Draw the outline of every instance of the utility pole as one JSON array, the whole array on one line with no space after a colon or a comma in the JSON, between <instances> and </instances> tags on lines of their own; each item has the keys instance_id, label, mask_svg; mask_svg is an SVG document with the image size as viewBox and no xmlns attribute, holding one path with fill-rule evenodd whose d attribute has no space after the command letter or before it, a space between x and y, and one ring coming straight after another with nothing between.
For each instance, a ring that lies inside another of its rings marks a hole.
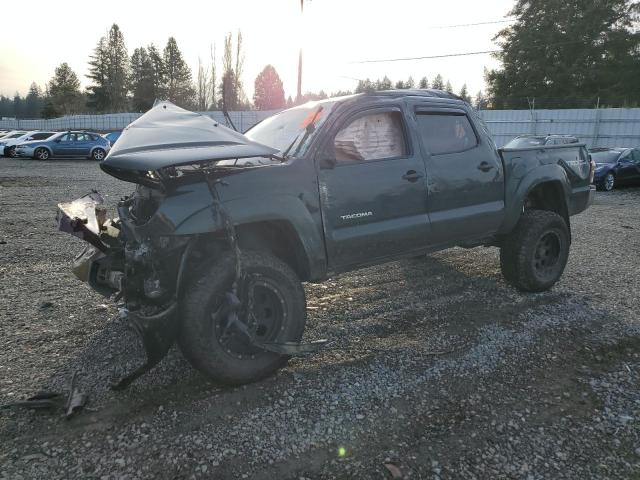
<instances>
[{"instance_id":1,"label":"utility pole","mask_svg":"<svg viewBox=\"0 0 640 480\"><path fill-rule=\"evenodd\" d=\"M296 102L300 102L302 98L301 90L302 74L302 47L300 47L299 53L298 72L297 89L297 93ZM300 0L301 14L302 15L303 14L304 0Z\"/></svg>"}]
</instances>

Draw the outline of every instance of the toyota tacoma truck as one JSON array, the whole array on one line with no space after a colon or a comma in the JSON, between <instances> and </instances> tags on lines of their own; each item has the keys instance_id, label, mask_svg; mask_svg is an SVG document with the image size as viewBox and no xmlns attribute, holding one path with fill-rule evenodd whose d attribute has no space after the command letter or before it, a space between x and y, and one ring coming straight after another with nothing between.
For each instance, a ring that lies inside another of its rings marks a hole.
<instances>
[{"instance_id":1,"label":"toyota tacoma truck","mask_svg":"<svg viewBox=\"0 0 640 480\"><path fill-rule=\"evenodd\" d=\"M242 134L200 114L189 112L164 101L128 126L99 167L107 174L136 185L132 194L118 201L117 217L111 218L97 191L75 201L58 205L59 228L83 239L90 244L74 261L74 273L103 295L113 297L141 337L147 353L147 362L116 385L122 388L157 363L176 340L188 361L207 376L222 383L239 384L260 380L285 364L290 356L312 350L313 345L300 343L306 319L304 282L320 282L338 273L453 247L499 247L503 279L524 292L546 291L558 281L566 265L571 241L570 217L585 210L592 203L594 166L583 143L497 149L485 124L469 105L456 96L438 90L401 90L360 94L304 104L269 117Z\"/></svg>"}]
</instances>

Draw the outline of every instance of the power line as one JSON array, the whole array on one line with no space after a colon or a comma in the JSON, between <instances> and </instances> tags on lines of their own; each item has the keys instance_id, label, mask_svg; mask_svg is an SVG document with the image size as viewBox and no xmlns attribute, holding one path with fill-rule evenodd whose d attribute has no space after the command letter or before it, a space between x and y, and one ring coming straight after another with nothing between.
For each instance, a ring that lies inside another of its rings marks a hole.
<instances>
[{"instance_id":1,"label":"power line","mask_svg":"<svg viewBox=\"0 0 640 480\"><path fill-rule=\"evenodd\" d=\"M453 57L467 56L488 54L497 53L502 50L487 50L485 51L469 52L449 54L435 55L428 56L410 57L397 58L385 59L380 59L359 61L355 61L347 62L350 64L379 63L393 62L402 61L407 61L429 59L435 59Z\"/></svg>"},{"instance_id":2,"label":"power line","mask_svg":"<svg viewBox=\"0 0 640 480\"><path fill-rule=\"evenodd\" d=\"M515 19L505 19L503 20L489 21L473 23L451 25L435 26L425 27L431 29L459 28L466 27L486 25L494 24L509 23L517 20Z\"/></svg>"}]
</instances>

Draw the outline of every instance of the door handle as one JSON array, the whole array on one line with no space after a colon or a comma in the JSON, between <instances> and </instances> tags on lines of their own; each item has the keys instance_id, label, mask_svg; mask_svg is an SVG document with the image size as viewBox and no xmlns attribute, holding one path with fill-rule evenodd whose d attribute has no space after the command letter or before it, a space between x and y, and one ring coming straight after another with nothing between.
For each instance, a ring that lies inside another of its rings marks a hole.
<instances>
[{"instance_id":1,"label":"door handle","mask_svg":"<svg viewBox=\"0 0 640 480\"><path fill-rule=\"evenodd\" d=\"M493 168L493 166L488 163L489 162L484 161L480 163L477 168L482 171L485 172L487 172Z\"/></svg>"},{"instance_id":2,"label":"door handle","mask_svg":"<svg viewBox=\"0 0 640 480\"><path fill-rule=\"evenodd\" d=\"M408 170L405 175L402 176L402 179L406 180L413 183L423 176L423 175L419 173L414 170Z\"/></svg>"}]
</instances>

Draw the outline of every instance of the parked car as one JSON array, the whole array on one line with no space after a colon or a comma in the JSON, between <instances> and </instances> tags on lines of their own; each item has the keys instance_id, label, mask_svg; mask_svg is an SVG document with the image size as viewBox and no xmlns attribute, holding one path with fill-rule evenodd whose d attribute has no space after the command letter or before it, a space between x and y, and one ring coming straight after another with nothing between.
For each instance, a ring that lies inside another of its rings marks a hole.
<instances>
[{"instance_id":1,"label":"parked car","mask_svg":"<svg viewBox=\"0 0 640 480\"><path fill-rule=\"evenodd\" d=\"M121 135L123 131L119 131L115 132L110 132L103 135L103 137L107 139L109 142L112 147L114 144Z\"/></svg>"},{"instance_id":2,"label":"parked car","mask_svg":"<svg viewBox=\"0 0 640 480\"><path fill-rule=\"evenodd\" d=\"M610 191L614 189L616 185L640 183L640 148L631 148L616 147L612 148L598 148L590 149L590 154L596 165L594 179L594 183L599 190Z\"/></svg>"},{"instance_id":3,"label":"parked car","mask_svg":"<svg viewBox=\"0 0 640 480\"><path fill-rule=\"evenodd\" d=\"M80 131L68 131L56 134L45 140L35 140L22 143L16 147L16 154L22 157L29 157L41 160L47 160L53 157L75 157L79 156L91 158L97 161L102 161L110 150L110 146L108 140L96 133Z\"/></svg>"},{"instance_id":4,"label":"parked car","mask_svg":"<svg viewBox=\"0 0 640 480\"><path fill-rule=\"evenodd\" d=\"M12 143L16 139L21 137L28 132L22 131L17 131L13 130L15 131L8 132L4 137L0 138L0 156L4 156L5 145Z\"/></svg>"},{"instance_id":5,"label":"parked car","mask_svg":"<svg viewBox=\"0 0 640 480\"><path fill-rule=\"evenodd\" d=\"M503 278L520 290L537 292L552 288L564 271L571 243L570 216L586 210L594 199L593 166L584 144L544 146L547 155L539 155L540 147L497 149L487 127L468 104L453 95L437 90L399 90L355 95L308 103L276 114L241 134L205 117L164 102L130 124L99 168L116 178L137 184L134 193L118 202L118 220L107 220L102 198L96 191L78 200L59 205L58 227L90 243L74 263L75 274L105 296L115 295L126 304L128 318L140 334L147 353L147 364L118 383L122 388L158 362L176 339L191 364L218 381L236 384L259 380L284 365L291 354L303 352L311 346L300 344L306 317L304 281L320 282L338 273L457 246L499 246Z\"/></svg>"},{"instance_id":6,"label":"parked car","mask_svg":"<svg viewBox=\"0 0 640 480\"><path fill-rule=\"evenodd\" d=\"M56 132L30 131L16 138L6 139L1 142L4 143L4 149L0 153L4 156L14 158L17 156L16 149L18 145L25 142L35 140L43 140L47 139L56 134Z\"/></svg>"},{"instance_id":7,"label":"parked car","mask_svg":"<svg viewBox=\"0 0 640 480\"><path fill-rule=\"evenodd\" d=\"M578 138L572 135L566 135L551 134L547 135L519 135L504 145L504 148L518 148L538 146L557 145L565 145L579 142Z\"/></svg>"}]
</instances>

